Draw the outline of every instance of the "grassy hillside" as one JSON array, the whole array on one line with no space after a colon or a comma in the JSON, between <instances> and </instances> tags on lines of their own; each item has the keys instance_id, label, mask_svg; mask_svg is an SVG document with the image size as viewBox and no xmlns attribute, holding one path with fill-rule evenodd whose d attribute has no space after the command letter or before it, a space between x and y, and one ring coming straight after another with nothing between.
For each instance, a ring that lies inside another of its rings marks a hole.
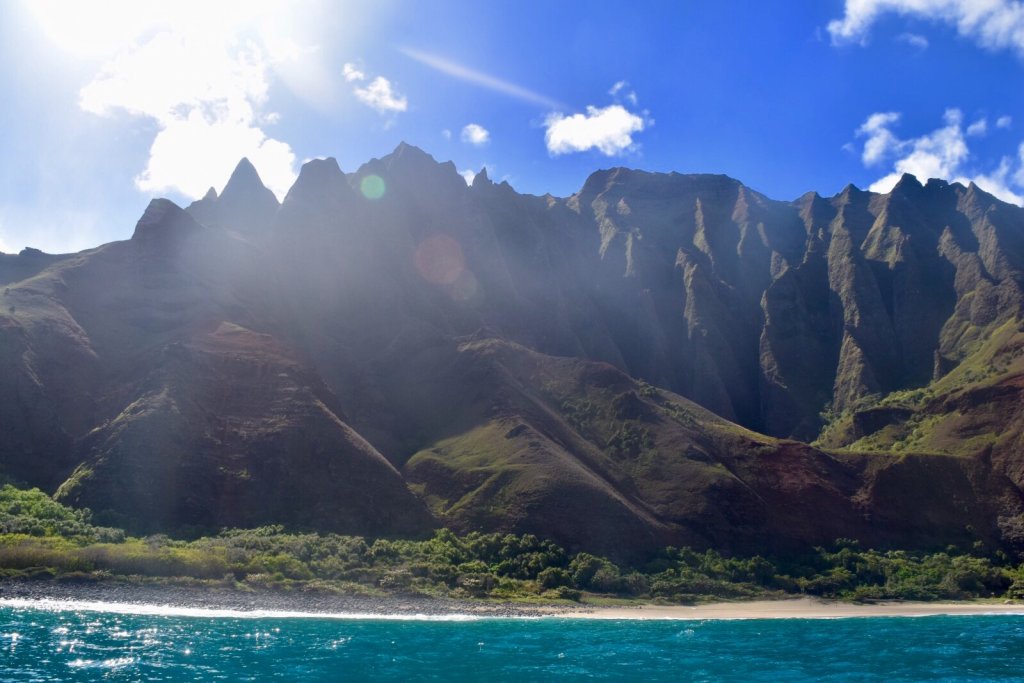
<instances>
[{"instance_id":1,"label":"grassy hillside","mask_svg":"<svg viewBox=\"0 0 1024 683\"><path fill-rule=\"evenodd\" d=\"M966 357L947 374L921 388L865 397L860 403L844 413L831 417L815 444L821 447L861 452L910 452L967 456L1011 446L1020 434L1017 406L1020 390L1024 385L1024 321L1013 319L997 327L990 335L973 341Z\"/></svg>"}]
</instances>

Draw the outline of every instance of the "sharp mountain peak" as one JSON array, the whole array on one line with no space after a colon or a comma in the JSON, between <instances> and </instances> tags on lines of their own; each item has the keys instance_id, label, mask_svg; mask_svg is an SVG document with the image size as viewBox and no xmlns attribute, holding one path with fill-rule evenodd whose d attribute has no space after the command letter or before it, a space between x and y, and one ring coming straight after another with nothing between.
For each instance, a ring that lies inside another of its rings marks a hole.
<instances>
[{"instance_id":1,"label":"sharp mountain peak","mask_svg":"<svg viewBox=\"0 0 1024 683\"><path fill-rule=\"evenodd\" d=\"M332 196L336 198L352 194L352 189L349 184L349 180L334 157L328 157L309 160L303 164L296 180L286 195L282 205Z\"/></svg>"},{"instance_id":2,"label":"sharp mountain peak","mask_svg":"<svg viewBox=\"0 0 1024 683\"><path fill-rule=\"evenodd\" d=\"M243 157L239 162L232 173L219 198L222 201L259 201L264 202L269 198L273 198L276 205L276 197L264 184L258 172L248 158Z\"/></svg>"}]
</instances>

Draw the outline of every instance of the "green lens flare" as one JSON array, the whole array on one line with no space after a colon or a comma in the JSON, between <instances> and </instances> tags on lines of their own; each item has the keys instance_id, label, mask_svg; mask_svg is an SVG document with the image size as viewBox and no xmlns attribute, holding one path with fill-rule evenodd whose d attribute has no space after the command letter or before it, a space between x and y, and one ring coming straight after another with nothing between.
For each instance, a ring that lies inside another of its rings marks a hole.
<instances>
[{"instance_id":1,"label":"green lens flare","mask_svg":"<svg viewBox=\"0 0 1024 683\"><path fill-rule=\"evenodd\" d=\"M384 180L379 175L371 174L362 178L360 185L360 191L367 199L376 200L380 198L385 194L386 188Z\"/></svg>"}]
</instances>

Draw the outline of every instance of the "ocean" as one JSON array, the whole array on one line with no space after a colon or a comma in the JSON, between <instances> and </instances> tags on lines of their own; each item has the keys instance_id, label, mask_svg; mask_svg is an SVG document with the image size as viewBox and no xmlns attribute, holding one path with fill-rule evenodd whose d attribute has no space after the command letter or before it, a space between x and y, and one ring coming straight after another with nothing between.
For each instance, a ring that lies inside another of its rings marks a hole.
<instances>
[{"instance_id":1,"label":"ocean","mask_svg":"<svg viewBox=\"0 0 1024 683\"><path fill-rule=\"evenodd\" d=\"M957 616L707 621L608 621L555 618L475 618L454 616L414 618L314 617L273 613L250 614L168 608L139 609L55 604L45 609L0 601L0 680L5 681L488 681L600 680L605 681L1017 681L1024 678L1024 616Z\"/></svg>"}]
</instances>

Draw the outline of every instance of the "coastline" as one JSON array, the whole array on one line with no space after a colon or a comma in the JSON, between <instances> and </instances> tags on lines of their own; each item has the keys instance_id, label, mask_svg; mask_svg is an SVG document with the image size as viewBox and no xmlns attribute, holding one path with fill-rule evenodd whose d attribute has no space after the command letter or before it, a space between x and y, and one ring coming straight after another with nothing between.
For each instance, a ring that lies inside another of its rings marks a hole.
<instances>
[{"instance_id":1,"label":"coastline","mask_svg":"<svg viewBox=\"0 0 1024 683\"><path fill-rule=\"evenodd\" d=\"M605 620L625 619L648 620L734 620L757 619L822 619L884 617L912 617L954 615L1024 615L1024 604L1010 604L968 601L960 602L885 602L862 604L823 600L809 597L796 597L783 599L708 603L694 606L676 605L639 605L635 607L596 607L591 613L574 612L561 615L570 618L583 618Z\"/></svg>"},{"instance_id":2,"label":"coastline","mask_svg":"<svg viewBox=\"0 0 1024 683\"><path fill-rule=\"evenodd\" d=\"M468 620L486 618L558 618L608 620L736 620L759 619L822 619L884 617L915 617L949 615L1024 615L1024 603L964 602L887 602L855 604L804 597L682 605L635 604L622 606L502 603L411 595L366 596L303 592L267 591L249 592L234 589L164 585L2 580L0 584L0 607L142 612L217 617L306 617L315 618Z\"/></svg>"},{"instance_id":3,"label":"coastline","mask_svg":"<svg viewBox=\"0 0 1024 683\"><path fill-rule=\"evenodd\" d=\"M254 613L261 615L272 613L288 616L332 616L356 615L367 618L451 617L460 616L480 618L562 616L576 608L571 605L526 605L455 599L414 594L394 594L377 596L306 591L259 590L252 591L206 586L188 586L157 584L137 584L105 581L92 583L21 580L0 580L0 608L14 603L18 606L28 606L33 603L52 608L59 602L95 609L102 604L130 607L160 607L179 612L197 612L203 610L222 614L228 612L241 617Z\"/></svg>"}]
</instances>

